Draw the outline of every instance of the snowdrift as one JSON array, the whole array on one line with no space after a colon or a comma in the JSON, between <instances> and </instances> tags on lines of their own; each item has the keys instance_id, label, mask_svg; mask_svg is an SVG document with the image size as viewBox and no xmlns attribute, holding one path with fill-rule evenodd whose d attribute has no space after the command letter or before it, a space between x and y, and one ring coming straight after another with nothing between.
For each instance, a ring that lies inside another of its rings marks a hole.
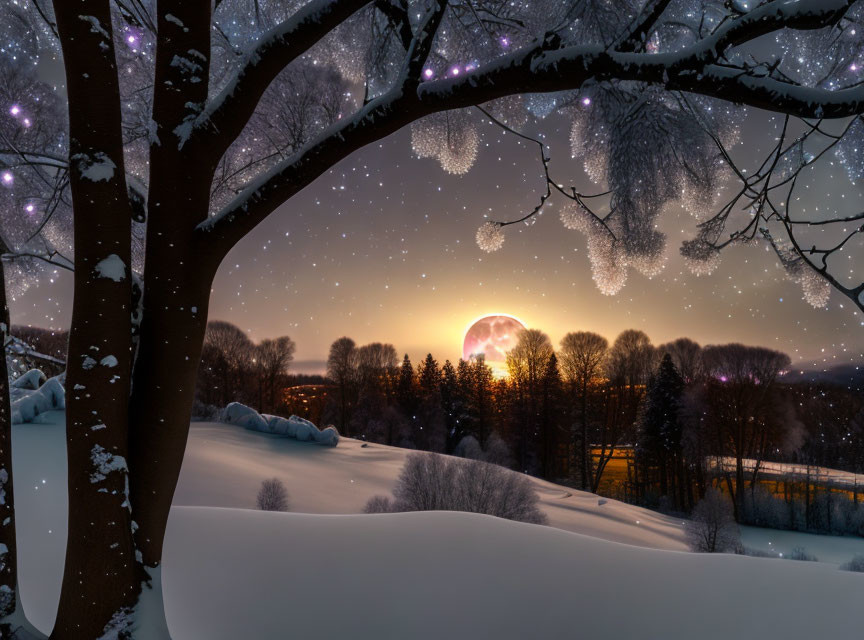
<instances>
[{"instance_id":1,"label":"snowdrift","mask_svg":"<svg viewBox=\"0 0 864 640\"><path fill-rule=\"evenodd\" d=\"M332 425L320 431L312 422L294 415L287 418L265 414L260 414L253 409L238 402L232 402L226 406L221 417L222 421L226 423L241 426L249 430L292 438L302 442L312 442L326 446L336 446L339 441L339 433Z\"/></svg>"},{"instance_id":2,"label":"snowdrift","mask_svg":"<svg viewBox=\"0 0 864 640\"><path fill-rule=\"evenodd\" d=\"M65 374L48 379L42 371L33 369L12 381L10 385L10 395L13 424L28 423L38 420L38 416L49 411L65 409L65 390L63 386L65 379Z\"/></svg>"}]
</instances>

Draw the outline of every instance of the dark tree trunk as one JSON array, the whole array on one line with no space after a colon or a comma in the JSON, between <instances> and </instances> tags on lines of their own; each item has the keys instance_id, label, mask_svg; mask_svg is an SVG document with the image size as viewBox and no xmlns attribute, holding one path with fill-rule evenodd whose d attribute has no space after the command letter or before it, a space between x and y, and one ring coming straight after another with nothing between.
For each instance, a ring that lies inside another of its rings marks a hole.
<instances>
[{"instance_id":1,"label":"dark tree trunk","mask_svg":"<svg viewBox=\"0 0 864 640\"><path fill-rule=\"evenodd\" d=\"M168 260L161 267L154 262L148 275L167 279L162 286L148 286L145 292L145 304L148 309L142 324L138 353L135 364L130 427L131 476L130 489L137 524L136 541L146 567L158 567L161 563L163 541L170 507L183 459L189 428L194 388L206 325L211 279L194 272L178 272Z\"/></svg>"},{"instance_id":2,"label":"dark tree trunk","mask_svg":"<svg viewBox=\"0 0 864 640\"><path fill-rule=\"evenodd\" d=\"M70 125L70 183L75 214L74 236L75 248L74 296L67 365L67 440L69 515L65 569L56 624L51 638L63 639L95 638L128 630L140 590L141 576L133 547L128 486L128 410L131 364L131 211L125 185L118 84L111 29L109 1L85 0L75 3L55 2L55 10L65 63Z\"/></svg>"},{"instance_id":3,"label":"dark tree trunk","mask_svg":"<svg viewBox=\"0 0 864 640\"><path fill-rule=\"evenodd\" d=\"M135 366L129 439L132 458L130 487L137 528L135 538L145 566L152 569L160 566L166 524L187 441L196 378L205 334L211 281L219 264L196 225L208 217L210 170L220 159L203 155L190 162L178 125L196 116L208 93L211 0L166 0L159 3L153 114L156 136L150 147L151 166L148 203L148 222L145 261L144 311Z\"/></svg>"},{"instance_id":4,"label":"dark tree trunk","mask_svg":"<svg viewBox=\"0 0 864 640\"><path fill-rule=\"evenodd\" d=\"M589 486L589 471L590 473L588 450L589 448L587 422L587 380L583 379L581 394L580 411L580 424L581 434L580 455L581 485L583 490L588 490Z\"/></svg>"},{"instance_id":5,"label":"dark tree trunk","mask_svg":"<svg viewBox=\"0 0 864 640\"><path fill-rule=\"evenodd\" d=\"M0 556L0 637L11 637L13 626L12 617L20 605L18 593L15 517L14 508L11 415L8 373L5 354L5 349L11 324L6 297L4 264L0 258L0 352L0 421L0 548L3 552ZM0 238L0 256L8 251L5 244Z\"/></svg>"}]
</instances>

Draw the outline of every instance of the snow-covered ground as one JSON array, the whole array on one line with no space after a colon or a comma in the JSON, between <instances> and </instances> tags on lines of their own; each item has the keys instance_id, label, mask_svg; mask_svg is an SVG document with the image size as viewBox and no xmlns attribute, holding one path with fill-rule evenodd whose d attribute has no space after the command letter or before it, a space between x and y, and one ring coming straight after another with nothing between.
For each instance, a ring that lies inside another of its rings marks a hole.
<instances>
[{"instance_id":1,"label":"snow-covered ground","mask_svg":"<svg viewBox=\"0 0 864 640\"><path fill-rule=\"evenodd\" d=\"M284 481L291 498L291 512L334 514L359 513L369 498L375 495L389 495L410 450L363 442L348 438L341 438L337 447L317 447L289 439L251 432L234 426L216 423L193 423L174 504L182 505L254 508L256 494L262 480L275 476ZM570 531L623 543L670 550L686 550L681 521L655 512L539 480L534 481L550 525Z\"/></svg>"},{"instance_id":2,"label":"snow-covered ground","mask_svg":"<svg viewBox=\"0 0 864 640\"><path fill-rule=\"evenodd\" d=\"M856 474L852 472L823 467L781 462L761 461L759 465L759 472L764 479L771 478L781 478L795 476L799 479L809 477L811 481L846 488L851 491L857 487L858 491L864 490L864 474ZM709 464L726 471L734 471L736 467L735 459L731 457L709 458ZM743 459L743 466L746 472L752 472L757 461L750 459Z\"/></svg>"},{"instance_id":3,"label":"snow-covered ground","mask_svg":"<svg viewBox=\"0 0 864 640\"><path fill-rule=\"evenodd\" d=\"M746 526L740 527L742 542L745 547L785 557L790 555L794 549L801 548L810 556L814 556L820 562L828 563L836 565L844 564L857 555L864 555L864 538L856 537L827 536L807 533Z\"/></svg>"},{"instance_id":4,"label":"snow-covered ground","mask_svg":"<svg viewBox=\"0 0 864 640\"><path fill-rule=\"evenodd\" d=\"M612 500L599 506L597 497L577 493L565 498L566 490L547 483L537 483L553 525L592 534L581 535L551 527L520 524L485 516L444 512L346 516L271 513L199 506L175 506L169 523L163 573L167 618L174 640L297 637L375 639L574 637L704 639L855 637L861 632L857 612L864 593L864 575L836 570L831 564L692 554L644 547L681 548L680 523ZM343 438L336 448L323 448L216 424L194 424L175 505L251 506L260 480L276 475L288 484L294 512L356 513L369 495L388 492L407 452ZM39 424L16 425L13 433L22 589L25 611L36 626L48 632L55 614L64 554L66 497L62 412L44 413Z\"/></svg>"}]
</instances>

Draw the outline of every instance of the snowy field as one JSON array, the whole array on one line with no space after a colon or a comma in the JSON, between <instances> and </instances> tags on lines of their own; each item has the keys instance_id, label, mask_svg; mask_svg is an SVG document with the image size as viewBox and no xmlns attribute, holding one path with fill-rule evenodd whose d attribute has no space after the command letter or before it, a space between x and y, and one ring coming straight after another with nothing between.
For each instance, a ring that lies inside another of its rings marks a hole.
<instances>
[{"instance_id":1,"label":"snowy field","mask_svg":"<svg viewBox=\"0 0 864 640\"><path fill-rule=\"evenodd\" d=\"M356 512L372 494L389 492L405 451L343 439L335 449L293 442L222 425L194 424L166 541L163 577L168 621L174 640L301 638L403 639L560 637L705 639L855 637L860 633L859 606L864 593L864 576L838 570L831 564L695 554L667 550L683 548L679 522L610 500L600 505L597 498L538 481L544 508L556 528L522 524L479 515L442 512L364 516L314 515ZM40 630L49 631L55 615L64 551L66 497L62 412L42 415L42 423L15 426L14 442L22 592L27 615ZM287 483L295 513L270 513L214 507L251 507L260 480L276 475Z\"/></svg>"},{"instance_id":2,"label":"snowy field","mask_svg":"<svg viewBox=\"0 0 864 640\"><path fill-rule=\"evenodd\" d=\"M366 445L357 439L341 438L337 447L318 447L288 439L250 432L236 427L217 423L193 423L174 504L180 505L254 508L256 494L262 480L275 476L283 480L289 492L292 512L331 514L360 513L370 496L390 494L409 450L375 444ZM534 482L550 525L570 531L623 543L669 550L686 550L681 521L651 511L535 479Z\"/></svg>"}]
</instances>

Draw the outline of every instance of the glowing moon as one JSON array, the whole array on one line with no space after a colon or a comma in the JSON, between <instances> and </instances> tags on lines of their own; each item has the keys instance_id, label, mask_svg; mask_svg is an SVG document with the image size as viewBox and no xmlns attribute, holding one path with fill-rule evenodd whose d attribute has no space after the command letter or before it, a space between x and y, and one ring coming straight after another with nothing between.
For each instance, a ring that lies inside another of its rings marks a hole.
<instances>
[{"instance_id":1,"label":"glowing moon","mask_svg":"<svg viewBox=\"0 0 864 640\"><path fill-rule=\"evenodd\" d=\"M486 363L492 367L494 373L498 376L506 375L506 352L510 350L515 346L519 331L525 328L524 324L515 317L503 314L483 316L471 324L465 334L463 345L463 357L466 361L473 356L484 355Z\"/></svg>"}]
</instances>

